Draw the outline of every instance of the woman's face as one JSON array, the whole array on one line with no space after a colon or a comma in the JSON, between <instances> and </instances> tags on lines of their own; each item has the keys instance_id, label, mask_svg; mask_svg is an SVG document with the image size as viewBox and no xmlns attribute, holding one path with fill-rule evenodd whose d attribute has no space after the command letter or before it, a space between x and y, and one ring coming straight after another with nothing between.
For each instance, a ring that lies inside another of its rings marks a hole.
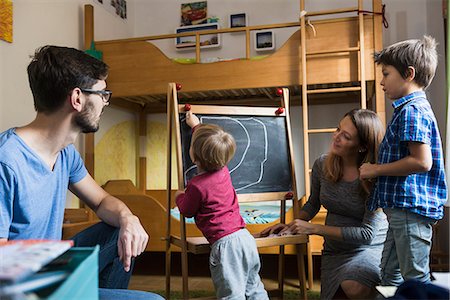
<instances>
[{"instance_id":1,"label":"woman's face","mask_svg":"<svg viewBox=\"0 0 450 300\"><path fill-rule=\"evenodd\" d=\"M331 146L330 147L330 152L338 156L344 157L349 156L357 157L360 144L357 130L349 116L347 116L341 120L338 127L334 133L333 133Z\"/></svg>"}]
</instances>

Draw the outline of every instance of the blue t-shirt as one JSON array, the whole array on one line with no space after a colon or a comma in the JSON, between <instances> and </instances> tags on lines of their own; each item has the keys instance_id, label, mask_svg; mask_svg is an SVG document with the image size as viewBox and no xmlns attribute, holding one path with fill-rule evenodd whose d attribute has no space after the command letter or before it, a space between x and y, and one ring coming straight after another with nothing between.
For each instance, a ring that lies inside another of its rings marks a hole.
<instances>
[{"instance_id":1,"label":"blue t-shirt","mask_svg":"<svg viewBox=\"0 0 450 300\"><path fill-rule=\"evenodd\" d=\"M88 174L79 153L72 144L60 151L53 170L50 170L48 165L29 147L25 143L15 132L15 127L0 134L0 238L5 238L9 240L20 239L61 239L62 226L68 186L81 180Z\"/></svg>"}]
</instances>

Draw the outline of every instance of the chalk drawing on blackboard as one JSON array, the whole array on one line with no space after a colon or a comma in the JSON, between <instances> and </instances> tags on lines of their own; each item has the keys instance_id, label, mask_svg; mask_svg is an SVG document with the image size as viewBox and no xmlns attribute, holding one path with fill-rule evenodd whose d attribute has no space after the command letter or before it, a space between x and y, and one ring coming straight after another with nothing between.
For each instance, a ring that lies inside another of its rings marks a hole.
<instances>
[{"instance_id":1,"label":"chalk drawing on blackboard","mask_svg":"<svg viewBox=\"0 0 450 300\"><path fill-rule=\"evenodd\" d=\"M254 179L254 181L242 186L235 186L236 193L237 192L247 189L252 186L259 184L263 178L265 169L264 167L268 157L268 137L266 125L261 120L251 117L238 118L234 117L218 116L199 116L200 123L210 123L217 124L223 127L221 120L226 120L233 123L241 128L246 139L237 141L237 150L235 156L230 163L229 166L231 176L233 177L233 172L237 172L239 168L244 168L243 164L249 154L249 150L252 144L252 140L247 126L250 126L249 122L255 122L259 125L264 137L264 141L262 149L263 153L260 153L261 159L259 162L259 173L258 177ZM197 168L195 164L185 169L184 176L187 179L193 176L188 174ZM181 122L185 122L185 117L181 117ZM222 128L227 132L227 128ZM261 145L261 140L257 142ZM253 151L252 155L256 155ZM228 125L230 123L224 123Z\"/></svg>"}]
</instances>

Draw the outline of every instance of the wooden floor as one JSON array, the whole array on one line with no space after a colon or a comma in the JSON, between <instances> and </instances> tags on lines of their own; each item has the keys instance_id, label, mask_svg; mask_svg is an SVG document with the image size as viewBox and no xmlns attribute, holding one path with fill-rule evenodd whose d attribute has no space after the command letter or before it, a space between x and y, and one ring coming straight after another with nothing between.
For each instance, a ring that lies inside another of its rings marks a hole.
<instances>
[{"instance_id":1,"label":"wooden floor","mask_svg":"<svg viewBox=\"0 0 450 300\"><path fill-rule=\"evenodd\" d=\"M163 291L165 287L164 263L165 259L164 253L145 253L136 260L133 275L130 282L129 289L149 291ZM189 289L200 291L215 291L210 276L208 266L208 255L189 255ZM260 274L263 280L266 290L270 291L278 289L277 272L278 264L276 255L261 255L262 265ZM285 290L299 290L299 284L297 277L296 260L295 256L286 256L286 271ZM179 253L173 253L172 262L171 291L182 291L182 286L180 260ZM313 291L320 291L319 270L320 259L315 259L315 270Z\"/></svg>"}]
</instances>

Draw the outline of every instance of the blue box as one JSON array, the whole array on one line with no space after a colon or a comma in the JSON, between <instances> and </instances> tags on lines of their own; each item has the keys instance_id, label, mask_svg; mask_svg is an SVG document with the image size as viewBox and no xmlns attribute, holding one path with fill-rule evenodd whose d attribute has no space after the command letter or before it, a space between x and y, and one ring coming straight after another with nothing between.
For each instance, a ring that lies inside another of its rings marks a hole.
<instances>
[{"instance_id":1,"label":"blue box","mask_svg":"<svg viewBox=\"0 0 450 300\"><path fill-rule=\"evenodd\" d=\"M68 250L65 254L61 255L59 259L63 261L67 259L67 263L59 267L58 270L62 270L70 272L70 275L62 282L52 287L50 287L36 293L38 297L53 300L82 299L97 300L99 299L98 282L98 258L99 246L94 247L75 247Z\"/></svg>"}]
</instances>

